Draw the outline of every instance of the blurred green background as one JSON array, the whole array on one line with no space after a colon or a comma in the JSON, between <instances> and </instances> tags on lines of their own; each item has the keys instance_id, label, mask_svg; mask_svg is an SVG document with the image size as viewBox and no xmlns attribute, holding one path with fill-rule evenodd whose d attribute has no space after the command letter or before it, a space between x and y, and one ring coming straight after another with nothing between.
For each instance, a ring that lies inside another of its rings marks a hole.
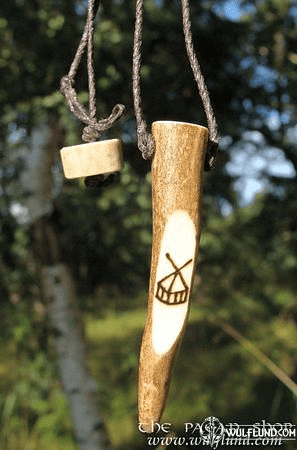
<instances>
[{"instance_id":1,"label":"blurred green background","mask_svg":"<svg viewBox=\"0 0 297 450\"><path fill-rule=\"evenodd\" d=\"M135 5L132 0L103 0L95 33L95 64L98 118L107 116L116 102L126 104L125 117L103 138L122 138L126 163L118 182L104 189L86 189L82 180L64 181L58 152L61 147L81 142L81 126L69 110L59 88L60 79L68 71L84 27L87 2L78 0L12 0L0 4L0 290L1 294L0 375L0 448L4 450L77 449L70 410L60 379L53 343L54 337L40 283L40 248L37 252L34 220L29 217L27 202L31 194L22 178L32 151L49 129L54 137L50 142L52 182L45 219L56 231L62 262L71 269L85 331L88 367L97 384L101 408L113 450L146 448L145 439L137 430L137 370L140 341L145 321L151 244L151 195L150 162L143 160L137 149L131 80L132 52ZM297 3L289 0L249 1L191 0L191 13L195 47L207 83L220 130L220 150L215 169L204 176L202 234L189 323L178 357L162 422L172 423L178 436L183 434L185 422L203 422L207 416L215 416L223 423L234 422L249 424L259 421L296 423L296 394L284 382L284 374L297 382L297 182L296 107L297 85ZM143 107L147 121L164 120L186 121L206 125L202 106L186 55L183 39L180 2L172 0L146 0L145 5L142 80ZM83 58L76 85L80 100L88 104L86 62ZM282 446L288 449L296 448L296 441ZM277 378L269 361L279 369Z\"/></svg>"}]
</instances>

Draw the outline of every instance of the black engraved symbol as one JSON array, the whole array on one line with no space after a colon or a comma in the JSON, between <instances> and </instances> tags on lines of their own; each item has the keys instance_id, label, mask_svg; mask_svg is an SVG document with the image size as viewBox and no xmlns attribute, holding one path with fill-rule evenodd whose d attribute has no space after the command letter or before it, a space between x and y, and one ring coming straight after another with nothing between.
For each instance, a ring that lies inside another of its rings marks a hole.
<instances>
[{"instance_id":1,"label":"black engraved symbol","mask_svg":"<svg viewBox=\"0 0 297 450\"><path fill-rule=\"evenodd\" d=\"M169 305L175 305L185 303L187 300L189 288L181 272L181 270L191 262L192 262L192 258L188 261L179 268L176 265L168 253L165 254L167 258L175 269L175 271L166 276L157 283L156 298L162 302Z\"/></svg>"}]
</instances>

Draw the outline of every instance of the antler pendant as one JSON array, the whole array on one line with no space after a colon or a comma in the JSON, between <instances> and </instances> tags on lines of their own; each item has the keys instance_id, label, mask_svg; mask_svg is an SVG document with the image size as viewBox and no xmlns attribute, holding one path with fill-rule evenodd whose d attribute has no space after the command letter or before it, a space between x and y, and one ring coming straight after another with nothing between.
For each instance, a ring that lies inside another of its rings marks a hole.
<instances>
[{"instance_id":1,"label":"antler pendant","mask_svg":"<svg viewBox=\"0 0 297 450\"><path fill-rule=\"evenodd\" d=\"M175 356L182 338L188 318L189 302L193 276L198 250L201 228L201 196L204 162L208 136L208 129L197 125L179 122L162 121L153 123L152 132L155 148L152 165L153 238L147 318L141 345L138 386L138 418L143 428L150 432L152 424L159 421L163 412L168 392L171 372Z\"/></svg>"},{"instance_id":2,"label":"antler pendant","mask_svg":"<svg viewBox=\"0 0 297 450\"><path fill-rule=\"evenodd\" d=\"M118 139L110 139L108 140L88 143L72 146L62 148L60 152L65 177L70 179L74 178L92 176L100 174L119 171L123 165L123 158L121 141Z\"/></svg>"}]
</instances>

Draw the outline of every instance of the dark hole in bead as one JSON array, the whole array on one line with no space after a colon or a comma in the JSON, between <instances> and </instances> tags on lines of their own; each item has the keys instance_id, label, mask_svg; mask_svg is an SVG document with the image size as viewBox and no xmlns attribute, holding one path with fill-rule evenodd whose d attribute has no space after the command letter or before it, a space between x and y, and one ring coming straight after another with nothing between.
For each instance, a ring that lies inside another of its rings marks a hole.
<instances>
[{"instance_id":1,"label":"dark hole in bead","mask_svg":"<svg viewBox=\"0 0 297 450\"><path fill-rule=\"evenodd\" d=\"M87 188L103 188L107 187L116 182L119 178L119 172L113 172L115 173L103 174L95 175L86 177L84 181Z\"/></svg>"}]
</instances>

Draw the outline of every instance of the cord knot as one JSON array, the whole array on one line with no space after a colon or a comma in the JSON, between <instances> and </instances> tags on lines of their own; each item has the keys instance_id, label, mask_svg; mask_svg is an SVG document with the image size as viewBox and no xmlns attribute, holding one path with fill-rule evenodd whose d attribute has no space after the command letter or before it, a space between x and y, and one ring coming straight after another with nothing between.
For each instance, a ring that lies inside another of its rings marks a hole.
<instances>
[{"instance_id":1,"label":"cord knot","mask_svg":"<svg viewBox=\"0 0 297 450\"><path fill-rule=\"evenodd\" d=\"M153 153L153 139L151 133L148 132L146 122L142 119L137 128L138 140L138 147L141 152L144 159L147 160L151 158Z\"/></svg>"},{"instance_id":2,"label":"cord knot","mask_svg":"<svg viewBox=\"0 0 297 450\"><path fill-rule=\"evenodd\" d=\"M86 142L94 142L100 138L101 134L96 128L96 124L91 124L89 125L88 125L83 128L82 136L82 140Z\"/></svg>"},{"instance_id":3,"label":"cord knot","mask_svg":"<svg viewBox=\"0 0 297 450\"><path fill-rule=\"evenodd\" d=\"M208 140L208 144L206 153L204 169L206 172L211 170L215 167L215 163L217 155L218 149L218 142L213 140Z\"/></svg>"}]
</instances>

